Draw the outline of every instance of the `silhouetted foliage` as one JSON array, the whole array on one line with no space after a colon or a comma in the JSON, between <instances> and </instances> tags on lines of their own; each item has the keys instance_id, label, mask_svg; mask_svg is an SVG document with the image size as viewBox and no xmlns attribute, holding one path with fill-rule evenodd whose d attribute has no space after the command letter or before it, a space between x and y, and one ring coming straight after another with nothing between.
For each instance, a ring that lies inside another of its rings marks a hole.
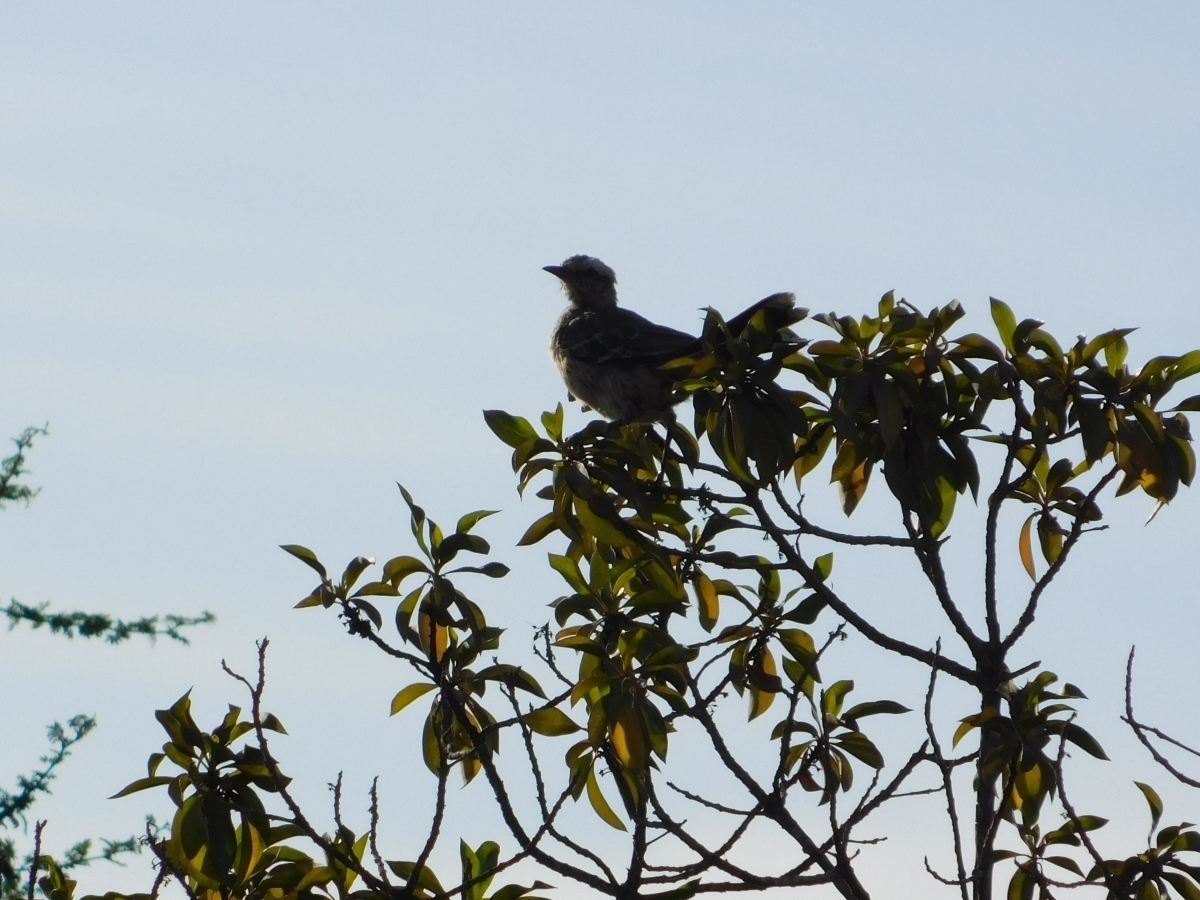
<instances>
[{"instance_id":1,"label":"silhouetted foliage","mask_svg":"<svg viewBox=\"0 0 1200 900\"><path fill-rule=\"evenodd\" d=\"M472 578L508 575L501 562L463 563L492 551L475 529L490 511L471 512L443 531L402 487L415 543L384 562L376 580L359 583L374 561L358 556L336 577L303 545L284 546L320 579L298 607L333 611L349 634L365 639L416 676L395 694L390 713L424 710L418 754L435 781L426 834L398 854L378 847L379 799L372 788L369 821L357 832L344 823L339 779L331 829L318 828L296 802L273 748L283 726L264 710L266 641L261 643L257 676L234 675L250 693L249 714L236 707L210 732L193 722L188 696L157 714L168 741L121 795L164 787L177 810L167 835L151 843L161 867L151 897L169 876L203 900L484 897L499 872L532 859L575 892L676 900L702 894L831 884L844 898L867 898L857 861L871 850L859 828L883 805L914 795L937 796L948 817L953 871L928 874L966 900L991 898L998 863L1012 900L1087 886L1119 898L1200 897L1200 834L1185 823L1157 830L1163 805L1151 785L1138 785L1154 819L1149 845L1117 860L1104 857L1092 838L1106 820L1071 805L1067 749L1106 759L1102 746L1077 722L1081 689L1016 656L1046 592L1082 539L1102 526L1101 497L1140 490L1162 505L1194 480L1195 460L1186 412L1200 410L1200 395L1165 408L1171 389L1200 370L1200 350L1127 366L1126 328L1063 346L1034 319L1020 320L999 300L990 308L999 339L951 332L964 313L957 302L925 313L888 293L870 316L817 315L826 337L814 342L755 317L735 334L710 310L699 352L667 364L694 405L693 429L593 422L565 435L562 406L534 422L499 410L484 413L488 426L510 449L519 488L545 503L519 543L556 542L547 560L566 585L534 643L536 667L505 660L488 605L463 593ZM913 617L923 636L911 642L876 624L870 601L839 588L834 565L839 546L880 554L885 568L902 552L913 556L942 618ZM496 842L460 847L461 872L434 874L428 861L442 834L453 772L472 786L463 802L495 801L514 847L505 857ZM867 535L811 521L802 492L826 457L845 515L852 515L872 483L883 484L894 509L895 532ZM924 696L858 698L843 638L854 634L928 674ZM953 593L943 563L961 495L981 498L984 568L980 596ZM561 811L584 796L599 820L626 836L622 861L602 856L588 831L570 834ZM761 733L771 752L748 752L720 726L729 703L774 722ZM891 720L921 708L926 738L889 762L881 751ZM933 714L937 685L948 677L966 686L977 699L947 717ZM794 853L738 854L751 828L767 826L792 843ZM1001 565L1023 567L1032 582L1027 594L1002 596L996 576ZM1012 503L1029 509L1022 525L1002 541L1001 510ZM508 766L533 774L534 797L513 795ZM491 900L531 897L546 886L513 884L490 892ZM693 753L685 770L671 767L669 750L682 739ZM700 746L707 749L716 778L693 762ZM1133 719L1139 737L1157 733Z\"/></svg>"}]
</instances>

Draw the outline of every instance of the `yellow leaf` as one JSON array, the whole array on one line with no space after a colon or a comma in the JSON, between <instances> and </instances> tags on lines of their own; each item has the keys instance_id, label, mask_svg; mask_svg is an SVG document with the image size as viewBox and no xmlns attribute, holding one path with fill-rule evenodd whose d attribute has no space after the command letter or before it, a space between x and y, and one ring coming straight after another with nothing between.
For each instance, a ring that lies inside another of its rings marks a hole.
<instances>
[{"instance_id":1,"label":"yellow leaf","mask_svg":"<svg viewBox=\"0 0 1200 900\"><path fill-rule=\"evenodd\" d=\"M435 688L435 684L418 682L408 685L396 694L391 703L391 716L396 714L416 699Z\"/></svg>"},{"instance_id":2,"label":"yellow leaf","mask_svg":"<svg viewBox=\"0 0 1200 900\"><path fill-rule=\"evenodd\" d=\"M719 617L720 608L718 595L714 583L705 575L697 570L694 585L697 596L699 620L702 627L706 632L711 632Z\"/></svg>"},{"instance_id":3,"label":"yellow leaf","mask_svg":"<svg viewBox=\"0 0 1200 900\"><path fill-rule=\"evenodd\" d=\"M635 542L621 531L619 527L597 514L582 497L574 496L574 509L579 520L585 529L601 541L613 547L635 546Z\"/></svg>"},{"instance_id":4,"label":"yellow leaf","mask_svg":"<svg viewBox=\"0 0 1200 900\"><path fill-rule=\"evenodd\" d=\"M633 707L623 704L617 712L610 731L614 752L622 764L632 769L638 770L645 766L647 754L645 738L639 714Z\"/></svg>"},{"instance_id":5,"label":"yellow leaf","mask_svg":"<svg viewBox=\"0 0 1200 900\"><path fill-rule=\"evenodd\" d=\"M1025 569L1031 578L1036 582L1037 578L1033 555L1031 535L1032 526L1037 512L1028 517L1021 529L1019 541L1019 554Z\"/></svg>"}]
</instances>

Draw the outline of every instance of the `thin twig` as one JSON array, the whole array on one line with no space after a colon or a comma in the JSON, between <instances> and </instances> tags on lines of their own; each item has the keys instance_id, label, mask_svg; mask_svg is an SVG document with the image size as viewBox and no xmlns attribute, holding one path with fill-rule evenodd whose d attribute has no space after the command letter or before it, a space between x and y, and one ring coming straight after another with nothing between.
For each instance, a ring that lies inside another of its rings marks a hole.
<instances>
[{"instance_id":1,"label":"thin twig","mask_svg":"<svg viewBox=\"0 0 1200 900\"><path fill-rule=\"evenodd\" d=\"M958 817L952 782L952 768L947 765L938 740L932 717L932 706L937 674L936 670L931 670L931 676L925 700L924 711L926 728L935 763L940 771L947 800L947 807L952 829L954 851L958 877L957 883L961 891L962 900L969 900L967 885L967 879ZM941 645L939 638L935 646L935 652L940 653ZM929 866L926 860L926 866L934 877L938 877Z\"/></svg>"},{"instance_id":2,"label":"thin twig","mask_svg":"<svg viewBox=\"0 0 1200 900\"><path fill-rule=\"evenodd\" d=\"M388 874L388 869L378 847L378 828L380 819L378 797L378 775L373 779L369 794L370 798L369 815L370 819L369 836L369 846L373 857L379 870L381 879L390 889L391 883Z\"/></svg>"},{"instance_id":3,"label":"thin twig","mask_svg":"<svg viewBox=\"0 0 1200 900\"><path fill-rule=\"evenodd\" d=\"M27 893L27 900L34 900L34 892L41 860L42 834L47 822L46 820L40 820L35 823L34 845L28 880Z\"/></svg>"},{"instance_id":4,"label":"thin twig","mask_svg":"<svg viewBox=\"0 0 1200 900\"><path fill-rule=\"evenodd\" d=\"M771 481L772 491L782 510L797 526L797 532L828 540L837 543L854 546L887 546L909 548L913 546L912 538L871 535L852 535L834 531L816 525L803 516L798 505L794 506L788 502L777 479Z\"/></svg>"},{"instance_id":5,"label":"thin twig","mask_svg":"<svg viewBox=\"0 0 1200 900\"><path fill-rule=\"evenodd\" d=\"M1148 750L1156 762L1181 782L1190 786L1200 788L1200 782L1178 771L1153 745L1144 733L1148 731L1192 754L1200 756L1200 753L1157 729L1150 726L1143 725L1134 718L1132 703L1132 670L1135 650L1132 646L1127 661L1125 691L1125 707L1126 713L1123 719L1132 729L1139 740Z\"/></svg>"},{"instance_id":6,"label":"thin twig","mask_svg":"<svg viewBox=\"0 0 1200 900\"><path fill-rule=\"evenodd\" d=\"M277 791L292 814L294 823L304 831L306 836L329 855L360 876L373 889L383 891L387 886L350 854L344 852L313 827L286 786L286 781L270 751L264 728L261 704L265 686L265 658L270 639L264 638L258 643L258 663L257 682L252 684L243 676L235 672L222 660L222 668L226 673L246 686L252 697L252 719L259 748Z\"/></svg>"},{"instance_id":7,"label":"thin twig","mask_svg":"<svg viewBox=\"0 0 1200 900\"><path fill-rule=\"evenodd\" d=\"M978 675L975 670L955 661L933 655L930 651L910 644L886 634L873 626L854 610L836 593L818 577L815 571L777 528L761 500L753 491L748 489L745 502L753 507L756 514L765 525L780 552L786 557L792 569L801 575L807 585L823 599L829 607L869 640L881 647L902 656L916 660L928 666L935 666L950 675L968 684L977 685Z\"/></svg>"}]
</instances>

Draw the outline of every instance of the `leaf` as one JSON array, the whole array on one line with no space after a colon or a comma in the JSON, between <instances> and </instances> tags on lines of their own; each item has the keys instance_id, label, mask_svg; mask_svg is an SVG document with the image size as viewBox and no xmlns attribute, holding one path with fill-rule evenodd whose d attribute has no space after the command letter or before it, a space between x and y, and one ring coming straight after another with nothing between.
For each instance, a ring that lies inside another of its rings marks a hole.
<instances>
[{"instance_id":1,"label":"leaf","mask_svg":"<svg viewBox=\"0 0 1200 900\"><path fill-rule=\"evenodd\" d=\"M122 797L150 788L168 784L174 780L173 778L164 776L153 776L135 780L110 797L109 799L116 799Z\"/></svg>"},{"instance_id":2,"label":"leaf","mask_svg":"<svg viewBox=\"0 0 1200 900\"><path fill-rule=\"evenodd\" d=\"M839 715L845 697L854 687L854 680L839 680L823 692L822 711L827 715L835 717Z\"/></svg>"},{"instance_id":3,"label":"leaf","mask_svg":"<svg viewBox=\"0 0 1200 900\"><path fill-rule=\"evenodd\" d=\"M1200 412L1200 394L1188 397L1175 406L1171 411L1188 412Z\"/></svg>"},{"instance_id":4,"label":"leaf","mask_svg":"<svg viewBox=\"0 0 1200 900\"><path fill-rule=\"evenodd\" d=\"M423 866L415 883L420 887L434 894L442 894L446 892L433 872L428 866ZM411 861L392 861L388 860L387 864L394 874L406 881L411 877L416 864Z\"/></svg>"},{"instance_id":5,"label":"leaf","mask_svg":"<svg viewBox=\"0 0 1200 900\"><path fill-rule=\"evenodd\" d=\"M418 682L409 685L398 692L392 700L390 715L395 715L415 700L436 688L435 684L427 682Z\"/></svg>"},{"instance_id":6,"label":"leaf","mask_svg":"<svg viewBox=\"0 0 1200 900\"><path fill-rule=\"evenodd\" d=\"M496 514L499 510L478 510L464 515L459 519L456 528L456 533L468 533L478 522L487 517Z\"/></svg>"},{"instance_id":7,"label":"leaf","mask_svg":"<svg viewBox=\"0 0 1200 900\"><path fill-rule=\"evenodd\" d=\"M372 558L361 556L357 556L348 564L341 578L341 587L347 590L352 587L365 569L374 564L375 560Z\"/></svg>"},{"instance_id":8,"label":"leaf","mask_svg":"<svg viewBox=\"0 0 1200 900\"><path fill-rule=\"evenodd\" d=\"M1150 785L1140 782L1134 781L1135 784L1143 794L1150 808L1152 819L1150 831L1154 831L1163 813L1163 803L1159 795Z\"/></svg>"},{"instance_id":9,"label":"leaf","mask_svg":"<svg viewBox=\"0 0 1200 900\"><path fill-rule=\"evenodd\" d=\"M600 541L613 547L631 547L636 545L635 541L629 536L615 523L598 513L584 497L577 494L574 497L573 507L580 523L586 531Z\"/></svg>"},{"instance_id":10,"label":"leaf","mask_svg":"<svg viewBox=\"0 0 1200 900\"><path fill-rule=\"evenodd\" d=\"M556 529L554 512L551 512L541 517L532 523L517 543L517 546L526 546L535 544Z\"/></svg>"},{"instance_id":11,"label":"leaf","mask_svg":"<svg viewBox=\"0 0 1200 900\"><path fill-rule=\"evenodd\" d=\"M1007 304L995 298L990 298L991 316L1003 343L1009 353L1013 353L1013 335L1016 329L1016 322L1015 315Z\"/></svg>"},{"instance_id":12,"label":"leaf","mask_svg":"<svg viewBox=\"0 0 1200 900\"><path fill-rule=\"evenodd\" d=\"M1034 513L1028 517L1021 529L1019 541L1019 553L1023 565L1032 580L1037 580L1032 548L1031 532L1034 521L1038 514Z\"/></svg>"},{"instance_id":13,"label":"leaf","mask_svg":"<svg viewBox=\"0 0 1200 900\"><path fill-rule=\"evenodd\" d=\"M854 706L842 714L841 718L848 723L855 722L860 718L873 715L884 714L902 714L911 710L897 702L888 700L863 702Z\"/></svg>"},{"instance_id":14,"label":"leaf","mask_svg":"<svg viewBox=\"0 0 1200 900\"><path fill-rule=\"evenodd\" d=\"M561 441L562 435L564 416L564 411L563 406L560 402L553 413L546 411L541 414L541 422L549 438L554 441Z\"/></svg>"},{"instance_id":15,"label":"leaf","mask_svg":"<svg viewBox=\"0 0 1200 900\"><path fill-rule=\"evenodd\" d=\"M1063 726L1062 733L1065 738L1091 755L1102 760L1109 759L1099 743L1091 734L1081 727L1069 721Z\"/></svg>"},{"instance_id":16,"label":"leaf","mask_svg":"<svg viewBox=\"0 0 1200 900\"><path fill-rule=\"evenodd\" d=\"M819 581L824 582L829 578L833 570L834 554L831 552L820 556L814 561L813 568L817 576Z\"/></svg>"},{"instance_id":17,"label":"leaf","mask_svg":"<svg viewBox=\"0 0 1200 900\"><path fill-rule=\"evenodd\" d=\"M522 720L527 724L532 731L545 736L560 736L577 732L583 730L563 712L555 707L548 707L541 709L536 709L522 716Z\"/></svg>"},{"instance_id":18,"label":"leaf","mask_svg":"<svg viewBox=\"0 0 1200 900\"><path fill-rule=\"evenodd\" d=\"M710 578L697 570L694 582L694 586L697 597L697 606L700 624L705 631L711 633L718 620L720 611L719 599L715 585Z\"/></svg>"},{"instance_id":19,"label":"leaf","mask_svg":"<svg viewBox=\"0 0 1200 900\"><path fill-rule=\"evenodd\" d=\"M620 704L611 723L610 732L613 750L621 764L631 769L640 770L645 766L647 759L647 750L643 722L637 709L627 703Z\"/></svg>"},{"instance_id":20,"label":"leaf","mask_svg":"<svg viewBox=\"0 0 1200 900\"><path fill-rule=\"evenodd\" d=\"M286 544L279 547L299 559L319 574L323 581L328 579L325 567L321 564L316 555L309 549L300 545Z\"/></svg>"},{"instance_id":21,"label":"leaf","mask_svg":"<svg viewBox=\"0 0 1200 900\"><path fill-rule=\"evenodd\" d=\"M499 578L503 577L509 573L510 569L502 563L496 562L490 562L481 567L467 566L459 567L453 570L453 573L469 573L482 574L491 578Z\"/></svg>"},{"instance_id":22,"label":"leaf","mask_svg":"<svg viewBox=\"0 0 1200 900\"><path fill-rule=\"evenodd\" d=\"M538 436L532 425L524 418L513 416L501 410L485 410L483 414L486 422L490 429L506 444L517 449L529 441L536 440Z\"/></svg>"},{"instance_id":23,"label":"leaf","mask_svg":"<svg viewBox=\"0 0 1200 900\"><path fill-rule=\"evenodd\" d=\"M1046 861L1072 872L1082 879L1084 874L1076 861L1069 857L1059 856L1048 856L1044 858Z\"/></svg>"},{"instance_id":24,"label":"leaf","mask_svg":"<svg viewBox=\"0 0 1200 900\"><path fill-rule=\"evenodd\" d=\"M1006 895L1006 900L1032 900L1037 884L1036 879L1025 867L1018 867L1014 873L1009 883Z\"/></svg>"},{"instance_id":25,"label":"leaf","mask_svg":"<svg viewBox=\"0 0 1200 900\"><path fill-rule=\"evenodd\" d=\"M1118 338L1111 343L1107 345L1104 349L1105 360L1110 373L1116 374L1121 368L1126 358L1128 351L1128 345L1124 338Z\"/></svg>"},{"instance_id":26,"label":"leaf","mask_svg":"<svg viewBox=\"0 0 1200 900\"><path fill-rule=\"evenodd\" d=\"M587 796L593 808L602 820L617 830L627 831L626 826L616 814L606 800L601 791L594 770L588 771L586 786Z\"/></svg>"},{"instance_id":27,"label":"leaf","mask_svg":"<svg viewBox=\"0 0 1200 900\"><path fill-rule=\"evenodd\" d=\"M551 568L560 573L576 593L585 594L591 593L589 588L575 560L567 556L555 554L549 554L549 561Z\"/></svg>"},{"instance_id":28,"label":"leaf","mask_svg":"<svg viewBox=\"0 0 1200 900\"><path fill-rule=\"evenodd\" d=\"M403 555L392 558L384 565L382 579L384 581L389 582L398 587L401 582L410 575L419 572L428 574L430 570L422 560L412 556Z\"/></svg>"},{"instance_id":29,"label":"leaf","mask_svg":"<svg viewBox=\"0 0 1200 900\"><path fill-rule=\"evenodd\" d=\"M834 743L843 750L857 758L872 768L881 769L884 765L884 760L879 750L862 732L849 732L836 738Z\"/></svg>"},{"instance_id":30,"label":"leaf","mask_svg":"<svg viewBox=\"0 0 1200 900\"><path fill-rule=\"evenodd\" d=\"M961 724L956 730L952 740L952 746L956 746L969 732L975 728L979 727L999 713L996 707L987 707L981 713L969 716L961 720Z\"/></svg>"}]
</instances>

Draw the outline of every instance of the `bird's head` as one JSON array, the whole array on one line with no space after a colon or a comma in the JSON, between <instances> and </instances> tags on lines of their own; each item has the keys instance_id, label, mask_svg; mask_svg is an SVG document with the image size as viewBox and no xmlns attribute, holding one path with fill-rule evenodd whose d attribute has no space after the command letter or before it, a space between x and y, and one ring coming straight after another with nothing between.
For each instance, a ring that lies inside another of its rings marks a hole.
<instances>
[{"instance_id":1,"label":"bird's head","mask_svg":"<svg viewBox=\"0 0 1200 900\"><path fill-rule=\"evenodd\" d=\"M544 269L560 279L570 302L579 307L592 310L613 307L617 304L615 272L598 258L580 254L568 258L560 265L545 266Z\"/></svg>"}]
</instances>

